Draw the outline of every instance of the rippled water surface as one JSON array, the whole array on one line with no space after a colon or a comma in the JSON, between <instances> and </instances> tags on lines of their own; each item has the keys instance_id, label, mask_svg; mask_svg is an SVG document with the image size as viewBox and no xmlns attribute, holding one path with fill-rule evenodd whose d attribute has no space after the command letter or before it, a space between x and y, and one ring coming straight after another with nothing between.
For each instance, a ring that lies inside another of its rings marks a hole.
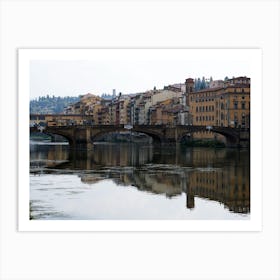
<instances>
[{"instance_id":1,"label":"rippled water surface","mask_svg":"<svg viewBox=\"0 0 280 280\"><path fill-rule=\"evenodd\" d=\"M68 146L64 143L49 143L31 142L30 147L30 219L37 219L179 219L250 219L250 167L249 150L201 148L189 148L178 146L156 146L144 144L115 144L105 143L95 144L91 151L70 151Z\"/></svg>"}]
</instances>

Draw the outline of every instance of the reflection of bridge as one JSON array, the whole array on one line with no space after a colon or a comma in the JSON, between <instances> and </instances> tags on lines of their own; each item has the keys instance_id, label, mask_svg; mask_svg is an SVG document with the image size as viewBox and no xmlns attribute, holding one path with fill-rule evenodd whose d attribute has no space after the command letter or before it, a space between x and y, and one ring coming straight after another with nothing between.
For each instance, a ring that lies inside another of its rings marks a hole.
<instances>
[{"instance_id":1,"label":"reflection of bridge","mask_svg":"<svg viewBox=\"0 0 280 280\"><path fill-rule=\"evenodd\" d=\"M212 126L214 127L198 126L194 126L190 125L186 126L180 125L175 126L157 125L136 125L130 128L130 131L142 133L146 134L152 137L155 142L164 143L178 143L185 137L190 135L195 132L206 131L210 130L214 133L217 133L225 136L228 146L237 146L248 145L250 138L250 134L249 130L235 128ZM111 132L128 131L124 125L74 125L72 126L48 126L44 128L43 132L47 134L55 134L63 136L68 140L71 147L75 149L78 148L86 148L99 137L103 135ZM30 132L36 131L37 127L31 127Z\"/></svg>"}]
</instances>

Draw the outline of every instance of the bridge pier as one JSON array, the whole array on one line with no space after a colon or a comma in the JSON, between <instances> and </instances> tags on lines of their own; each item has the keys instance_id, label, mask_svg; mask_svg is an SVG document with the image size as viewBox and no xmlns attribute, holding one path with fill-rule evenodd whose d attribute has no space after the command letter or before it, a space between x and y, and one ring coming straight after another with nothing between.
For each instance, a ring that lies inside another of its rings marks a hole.
<instances>
[{"instance_id":1,"label":"bridge pier","mask_svg":"<svg viewBox=\"0 0 280 280\"><path fill-rule=\"evenodd\" d=\"M73 133L72 141L70 142L69 143L71 148L75 150L87 150L92 149L91 133L90 128L76 128Z\"/></svg>"}]
</instances>

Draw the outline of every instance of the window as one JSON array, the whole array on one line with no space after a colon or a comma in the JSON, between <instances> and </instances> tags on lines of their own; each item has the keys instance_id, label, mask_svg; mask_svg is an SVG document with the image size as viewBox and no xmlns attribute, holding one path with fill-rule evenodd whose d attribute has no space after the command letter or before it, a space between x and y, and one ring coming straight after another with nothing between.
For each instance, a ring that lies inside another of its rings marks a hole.
<instances>
[{"instance_id":1,"label":"window","mask_svg":"<svg viewBox=\"0 0 280 280\"><path fill-rule=\"evenodd\" d=\"M238 102L236 101L234 101L234 109L238 109Z\"/></svg>"},{"instance_id":2,"label":"window","mask_svg":"<svg viewBox=\"0 0 280 280\"><path fill-rule=\"evenodd\" d=\"M241 123L243 128L245 127L245 115L243 112L242 117Z\"/></svg>"},{"instance_id":3,"label":"window","mask_svg":"<svg viewBox=\"0 0 280 280\"><path fill-rule=\"evenodd\" d=\"M244 109L246 109L245 104L245 102L242 102L241 104L241 108Z\"/></svg>"}]
</instances>

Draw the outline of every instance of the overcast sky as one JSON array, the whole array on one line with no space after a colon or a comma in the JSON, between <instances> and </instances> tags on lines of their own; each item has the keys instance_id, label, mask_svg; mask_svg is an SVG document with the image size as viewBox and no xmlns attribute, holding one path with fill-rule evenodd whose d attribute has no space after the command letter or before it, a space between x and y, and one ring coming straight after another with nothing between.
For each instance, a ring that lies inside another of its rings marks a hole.
<instances>
[{"instance_id":1,"label":"overcast sky","mask_svg":"<svg viewBox=\"0 0 280 280\"><path fill-rule=\"evenodd\" d=\"M198 55L193 56L167 55L163 53L161 56L148 55L135 55L127 56L121 55L107 56L90 59L83 59L73 60L69 59L57 60L50 59L30 60L30 98L47 95L64 96L77 96L83 94L90 93L98 95L105 93L112 94L112 90L115 88L117 93L121 92L124 94L141 92L151 89L155 86L159 89L166 85L177 83L183 83L185 79L190 77L195 78L205 76L205 78L222 79L226 76L231 77L245 76L250 77L250 64L245 57L232 55L218 56L216 51L215 55L202 56Z\"/></svg>"}]
</instances>

